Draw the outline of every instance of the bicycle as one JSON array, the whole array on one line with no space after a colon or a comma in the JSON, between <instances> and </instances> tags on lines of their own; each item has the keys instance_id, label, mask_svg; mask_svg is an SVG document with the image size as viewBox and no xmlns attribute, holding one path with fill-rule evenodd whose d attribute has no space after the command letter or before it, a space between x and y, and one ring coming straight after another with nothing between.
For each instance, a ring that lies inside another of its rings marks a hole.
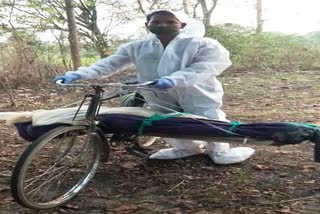
<instances>
[{"instance_id":1,"label":"bicycle","mask_svg":"<svg viewBox=\"0 0 320 214\"><path fill-rule=\"evenodd\" d=\"M95 93L86 94L71 123L66 124L62 123L53 124L39 128L42 132L33 141L20 157L13 171L11 186L13 198L20 204L31 209L47 209L59 206L77 195L89 182L94 176L103 152L106 160L110 151L110 146L116 146L123 142L129 142L127 147L129 151L142 156L147 154L137 141L140 135L151 136L194 139L203 140L226 140L230 142L256 143L265 144L274 141L273 145L294 144L309 140L315 143L314 155L316 161L320 163L320 129L303 125L291 124L286 127L281 123L271 124L259 124L258 129L252 126L258 124L235 124L210 120L180 113L170 114L154 120L150 117L132 117L126 116L121 118L121 114L111 114L105 117L98 114L103 102L112 99L141 90L150 90L150 82L140 84L127 85L119 83L111 83L99 85L76 84L66 85L72 87L91 87ZM90 100L84 117L81 121L75 119L88 97ZM104 87L115 87L121 89L103 96ZM185 124L186 130L175 129ZM162 128L171 123L169 131ZM190 125L197 125L196 129ZM146 118L149 124L145 125ZM255 132L250 135L250 130ZM214 128L215 133L211 133Z\"/></svg>"},{"instance_id":2,"label":"bicycle","mask_svg":"<svg viewBox=\"0 0 320 214\"><path fill-rule=\"evenodd\" d=\"M74 124L60 126L59 125L35 140L23 153L20 157L13 171L11 184L12 194L15 200L20 204L26 207L36 209L46 209L58 206L69 200L77 194L91 179L94 175L103 151L104 156L104 160L107 160L109 155L109 144L115 145L118 141L122 141L131 136L117 135L107 136L103 134L99 127L99 121L97 115L103 101L116 98L126 94L131 94L133 88L135 90L146 86L150 83L144 84L126 85L109 83L101 85L90 85L95 92L92 94L87 94L80 105L75 117L86 100L90 97L90 102L85 117L83 121L74 121ZM65 175L82 166L86 163L85 169L78 172L83 171L81 178L76 182L70 186L66 185L68 180L73 178ZM122 87L122 90L103 98L104 87ZM134 148L143 151L141 147L138 146L137 142L130 138L133 143L131 145L131 152ZM88 87L88 84L74 84L65 86L78 87ZM40 157L43 164L37 163L37 157ZM32 176L37 170L41 175ZM55 187L52 186L56 180L59 186ZM61 177L65 177L62 185L61 181ZM47 162L48 168L45 169L45 162ZM52 154L56 157L47 158ZM57 192L58 197L54 196L54 192ZM42 192L46 187L48 192ZM62 191L60 194L57 190ZM28 172L31 173L30 177Z\"/></svg>"}]
</instances>

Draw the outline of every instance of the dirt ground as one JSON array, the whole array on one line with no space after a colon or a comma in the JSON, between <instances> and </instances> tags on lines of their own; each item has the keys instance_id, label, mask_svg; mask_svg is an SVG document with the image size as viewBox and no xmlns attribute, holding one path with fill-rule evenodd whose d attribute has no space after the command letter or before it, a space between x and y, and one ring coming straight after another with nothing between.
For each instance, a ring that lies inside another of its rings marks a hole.
<instances>
[{"instance_id":1,"label":"dirt ground","mask_svg":"<svg viewBox=\"0 0 320 214\"><path fill-rule=\"evenodd\" d=\"M260 213L313 214L320 213L320 164L313 162L313 146L309 141L298 145L277 147L258 145L251 145L257 150L252 158L240 164L222 166L214 164L208 156L202 155L176 160L150 160L128 155L124 149L118 148L112 150L109 161L101 164L94 178L86 188L76 197L61 207L47 211L34 211L23 207L16 203L11 196L10 189L10 179L12 170L19 156L27 146L27 143L18 137L15 129L0 122L0 214L24 213L50 213L54 214L67 213L91 213L96 214L105 213L140 214L153 213L182 214L186 213L207 214ZM220 78L225 88L224 109L230 120L246 122L272 121L320 123L320 71L303 71L279 72L266 71L262 72L227 72ZM0 112L56 108L80 99L83 92L77 89L63 89L52 86L45 88L38 86L12 89L17 107L10 106L9 96L4 91L0 91ZM159 148L167 148L167 144L160 140L151 147L155 151Z\"/></svg>"}]
</instances>

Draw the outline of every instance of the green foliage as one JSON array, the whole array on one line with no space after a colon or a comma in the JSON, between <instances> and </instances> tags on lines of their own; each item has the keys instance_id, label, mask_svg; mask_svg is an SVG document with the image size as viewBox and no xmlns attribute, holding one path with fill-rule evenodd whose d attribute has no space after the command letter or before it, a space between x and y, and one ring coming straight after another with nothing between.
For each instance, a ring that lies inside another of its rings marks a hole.
<instances>
[{"instance_id":1,"label":"green foliage","mask_svg":"<svg viewBox=\"0 0 320 214\"><path fill-rule=\"evenodd\" d=\"M320 68L319 58L320 56L320 38L319 33L314 35L301 36L278 33L272 33L272 32L256 34L253 30L244 28L236 25L231 25L229 26L213 26L208 29L207 36L216 39L220 42L230 51L232 60L235 68L240 69L264 69L268 68L289 70L294 69L313 69Z\"/></svg>"},{"instance_id":2,"label":"green foliage","mask_svg":"<svg viewBox=\"0 0 320 214\"><path fill-rule=\"evenodd\" d=\"M309 46L314 46L314 45L319 47L320 45L320 31L316 31L318 32L313 32L306 35L305 37L307 40L307 44L311 45Z\"/></svg>"}]
</instances>

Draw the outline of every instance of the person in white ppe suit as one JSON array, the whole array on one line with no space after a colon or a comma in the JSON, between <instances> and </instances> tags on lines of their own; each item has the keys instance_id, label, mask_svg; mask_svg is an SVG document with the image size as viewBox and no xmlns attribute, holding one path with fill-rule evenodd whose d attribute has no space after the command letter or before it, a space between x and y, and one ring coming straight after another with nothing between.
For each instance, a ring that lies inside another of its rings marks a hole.
<instances>
[{"instance_id":1,"label":"person in white ppe suit","mask_svg":"<svg viewBox=\"0 0 320 214\"><path fill-rule=\"evenodd\" d=\"M75 80L98 78L103 75L110 75L111 73L126 69L133 64L136 66L137 76L139 82L154 81L154 88L160 89L153 92L145 90L142 94L149 106L154 109L163 112L177 111L181 112L194 114L217 120L226 121L226 115L221 109L222 104L223 90L222 86L216 77L232 64L229 58L229 53L218 41L208 38L183 31L187 24L178 19L174 13L166 10L158 10L148 15L146 25L147 29L151 32L145 39L132 42L123 45L119 47L115 54L103 59L88 67L84 67L80 68L76 71L68 71L65 75L56 77L55 81L61 80L65 83L69 83ZM203 153L207 153L216 164L229 164L242 162L251 156L254 152L253 148L246 147L230 148L228 143L205 142L182 139L170 139L166 140L173 148L162 149L150 156L150 158L163 159L174 159Z\"/></svg>"}]
</instances>

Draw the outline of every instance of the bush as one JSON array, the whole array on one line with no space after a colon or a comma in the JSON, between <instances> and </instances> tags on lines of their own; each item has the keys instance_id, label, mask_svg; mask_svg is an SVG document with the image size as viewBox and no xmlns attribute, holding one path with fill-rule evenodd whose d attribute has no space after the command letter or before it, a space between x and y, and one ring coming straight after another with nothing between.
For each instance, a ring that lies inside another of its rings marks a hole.
<instances>
[{"instance_id":1,"label":"bush","mask_svg":"<svg viewBox=\"0 0 320 214\"><path fill-rule=\"evenodd\" d=\"M55 76L60 69L62 70L63 66L59 65L53 63L55 58L53 51L54 47L51 47L44 45L39 41L38 41L34 35L23 32L14 32L11 36L6 43L0 43L0 82L9 82L12 88L18 87L20 85L33 84L37 84L40 82L46 83L51 80L53 76Z\"/></svg>"},{"instance_id":2,"label":"bush","mask_svg":"<svg viewBox=\"0 0 320 214\"><path fill-rule=\"evenodd\" d=\"M308 69L315 69L320 68L320 65L318 61L320 54L320 44L316 45L306 36L288 35L280 33L263 33L257 34L252 30L233 25L229 26L214 26L209 28L207 32L207 36L216 39L224 45L230 52L234 68L239 69L265 69L269 68L276 69L284 69L286 70L299 69L303 70Z\"/></svg>"}]
</instances>

